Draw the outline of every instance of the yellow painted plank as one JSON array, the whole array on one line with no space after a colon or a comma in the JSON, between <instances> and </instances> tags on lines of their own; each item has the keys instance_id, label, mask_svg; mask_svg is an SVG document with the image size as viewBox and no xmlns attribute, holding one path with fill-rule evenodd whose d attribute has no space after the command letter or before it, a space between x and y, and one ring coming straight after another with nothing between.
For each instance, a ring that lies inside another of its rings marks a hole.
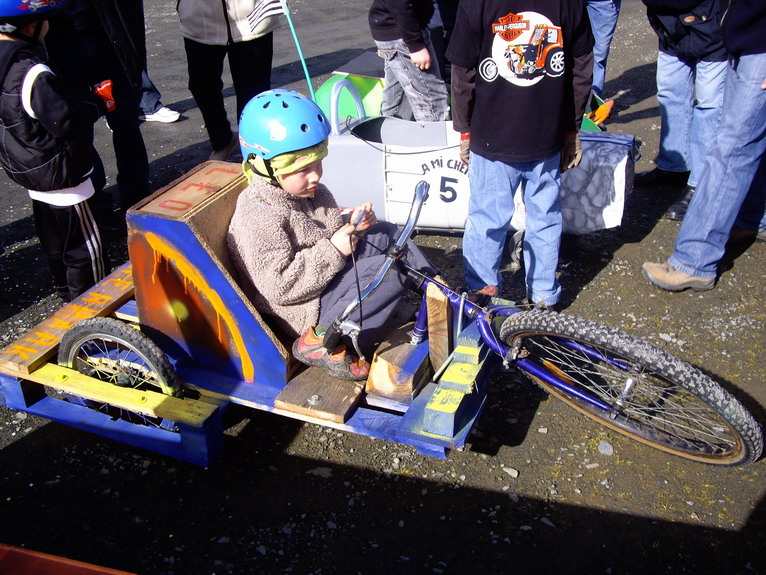
<instances>
[{"instance_id":1,"label":"yellow painted plank","mask_svg":"<svg viewBox=\"0 0 766 575\"><path fill-rule=\"evenodd\" d=\"M171 397L160 393L116 386L87 376L69 368L47 363L23 378L90 400L109 404L113 406L149 416L153 416L197 426L201 426L217 409L215 405L201 401Z\"/></svg>"},{"instance_id":2,"label":"yellow painted plank","mask_svg":"<svg viewBox=\"0 0 766 575\"><path fill-rule=\"evenodd\" d=\"M478 364L480 361L481 348L477 346L458 345L455 349L453 356L458 361L465 363Z\"/></svg>"},{"instance_id":3,"label":"yellow painted plank","mask_svg":"<svg viewBox=\"0 0 766 575\"><path fill-rule=\"evenodd\" d=\"M426 406L426 410L444 413L455 414L464 398L465 394L457 390L450 389L441 387L437 387Z\"/></svg>"},{"instance_id":4,"label":"yellow painted plank","mask_svg":"<svg viewBox=\"0 0 766 575\"><path fill-rule=\"evenodd\" d=\"M474 364L459 362L452 362L446 370L439 381L441 386L445 386L459 391L463 393L470 393L473 389L478 375L484 363Z\"/></svg>"},{"instance_id":5,"label":"yellow painted plank","mask_svg":"<svg viewBox=\"0 0 766 575\"><path fill-rule=\"evenodd\" d=\"M64 333L80 320L107 315L121 306L134 295L134 288L130 263L126 263L74 300L58 310L50 317L45 320L0 351L0 371L14 375L27 374L33 371L53 356Z\"/></svg>"}]
</instances>

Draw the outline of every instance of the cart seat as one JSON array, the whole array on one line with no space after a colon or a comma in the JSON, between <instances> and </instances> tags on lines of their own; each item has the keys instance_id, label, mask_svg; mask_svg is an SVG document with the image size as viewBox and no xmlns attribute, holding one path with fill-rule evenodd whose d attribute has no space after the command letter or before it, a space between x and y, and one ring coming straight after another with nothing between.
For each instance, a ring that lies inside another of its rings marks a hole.
<instances>
[{"instance_id":1,"label":"cart seat","mask_svg":"<svg viewBox=\"0 0 766 575\"><path fill-rule=\"evenodd\" d=\"M246 381L281 387L285 385L290 354L283 343L237 285L236 273L227 249L226 234L239 194L247 185L239 165L225 162L206 162L135 206L128 213L128 244L135 286L135 295L140 323L167 354L206 369Z\"/></svg>"}]
</instances>

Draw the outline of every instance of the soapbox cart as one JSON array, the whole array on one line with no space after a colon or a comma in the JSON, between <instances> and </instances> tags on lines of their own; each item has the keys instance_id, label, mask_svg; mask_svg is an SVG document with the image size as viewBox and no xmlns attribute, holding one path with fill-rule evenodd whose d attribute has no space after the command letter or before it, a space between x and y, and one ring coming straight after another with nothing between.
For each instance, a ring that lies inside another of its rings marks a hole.
<instances>
[{"instance_id":1,"label":"soapbox cart","mask_svg":"<svg viewBox=\"0 0 766 575\"><path fill-rule=\"evenodd\" d=\"M388 268L396 264L413 278L423 295L415 320L395 325L375 353L368 381L351 382L334 379L317 368L307 368L292 358L288 342L257 312L238 287L226 246L225 234L239 194L247 185L238 163L206 162L134 206L127 214L129 262L0 351L0 404L206 467L224 447L222 413L233 403L380 439L412 445L421 453L444 458L450 449L462 448L487 402L488 375L501 364L515 366L552 394L591 418L633 438L682 457L713 464L737 465L758 459L764 442L759 426L739 402L696 368L627 334L588 320L540 309L523 310L500 298L476 299L407 268L398 247L390 250L384 267L368 286L360 286L362 298ZM421 209L438 198L419 182L398 246L412 233ZM355 328L348 312L331 326L330 333L353 337Z\"/></svg>"}]
</instances>

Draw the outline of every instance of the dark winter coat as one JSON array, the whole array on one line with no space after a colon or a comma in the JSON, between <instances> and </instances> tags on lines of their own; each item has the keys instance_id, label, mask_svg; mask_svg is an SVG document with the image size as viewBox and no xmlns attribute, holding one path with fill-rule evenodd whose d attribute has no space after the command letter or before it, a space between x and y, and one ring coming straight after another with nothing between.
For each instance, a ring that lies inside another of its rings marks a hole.
<instances>
[{"instance_id":1,"label":"dark winter coat","mask_svg":"<svg viewBox=\"0 0 766 575\"><path fill-rule=\"evenodd\" d=\"M410 51L414 53L426 47L421 31L428 27L429 22L434 12L434 5L432 0L374 0L368 14L369 25L373 39L379 41L391 41L402 39Z\"/></svg>"},{"instance_id":2,"label":"dark winter coat","mask_svg":"<svg viewBox=\"0 0 766 575\"><path fill-rule=\"evenodd\" d=\"M731 0L727 2L722 2L722 31L723 41L729 53L734 56L761 54L766 53L766 2L762 0Z\"/></svg>"},{"instance_id":3,"label":"dark winter coat","mask_svg":"<svg viewBox=\"0 0 766 575\"><path fill-rule=\"evenodd\" d=\"M683 60L722 61L727 60L727 54L723 44L720 23L721 14L719 8L719 0L642 0L647 7L647 16L650 24L659 38L659 51Z\"/></svg>"},{"instance_id":4,"label":"dark winter coat","mask_svg":"<svg viewBox=\"0 0 766 575\"><path fill-rule=\"evenodd\" d=\"M0 162L11 179L27 189L39 191L54 191L74 187L83 182L92 169L93 162L92 149L86 134L86 121L78 104L70 95L64 82L51 72L43 72L37 76L31 95L31 107L37 118L33 117L25 110L22 100L22 84L27 73L35 64L44 64L45 52L41 44L18 41L0 41L0 80L2 84L2 95L0 99ZM95 117L89 121L94 122L99 113L98 108L93 106Z\"/></svg>"}]
</instances>

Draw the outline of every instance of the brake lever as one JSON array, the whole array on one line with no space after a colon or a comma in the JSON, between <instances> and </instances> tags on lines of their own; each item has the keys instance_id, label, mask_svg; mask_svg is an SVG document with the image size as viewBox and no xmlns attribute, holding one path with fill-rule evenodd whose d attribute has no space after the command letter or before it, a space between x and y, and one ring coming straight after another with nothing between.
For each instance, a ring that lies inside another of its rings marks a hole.
<instances>
[{"instance_id":1,"label":"brake lever","mask_svg":"<svg viewBox=\"0 0 766 575\"><path fill-rule=\"evenodd\" d=\"M340 342L342 336L347 336L351 339L353 346L361 360L364 360L365 358L359 347L358 338L362 328L355 322L349 319L345 319L339 322L336 320L330 327L325 334L323 340L323 346L329 351L334 350Z\"/></svg>"},{"instance_id":2,"label":"brake lever","mask_svg":"<svg viewBox=\"0 0 766 575\"><path fill-rule=\"evenodd\" d=\"M340 329L341 333L347 336L351 339L354 348L358 357L363 361L366 359L359 346L358 339L361 329L357 323L350 320L344 320L340 325Z\"/></svg>"}]
</instances>

